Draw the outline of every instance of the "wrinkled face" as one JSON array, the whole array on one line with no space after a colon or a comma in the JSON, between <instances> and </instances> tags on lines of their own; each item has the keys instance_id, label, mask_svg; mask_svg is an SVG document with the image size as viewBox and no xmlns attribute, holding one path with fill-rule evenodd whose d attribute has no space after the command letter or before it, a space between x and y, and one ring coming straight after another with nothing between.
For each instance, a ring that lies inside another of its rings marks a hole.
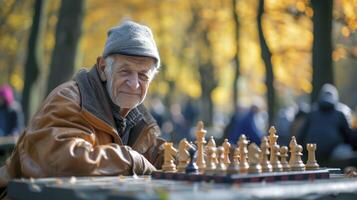
<instances>
[{"instance_id":1,"label":"wrinkled face","mask_svg":"<svg viewBox=\"0 0 357 200\"><path fill-rule=\"evenodd\" d=\"M155 61L153 58L147 57L130 56L122 55L113 55L105 59L104 75L107 82L106 84L107 90L112 100L115 104L121 108L131 109L137 106L142 103L145 98L151 81L155 73Z\"/></svg>"}]
</instances>

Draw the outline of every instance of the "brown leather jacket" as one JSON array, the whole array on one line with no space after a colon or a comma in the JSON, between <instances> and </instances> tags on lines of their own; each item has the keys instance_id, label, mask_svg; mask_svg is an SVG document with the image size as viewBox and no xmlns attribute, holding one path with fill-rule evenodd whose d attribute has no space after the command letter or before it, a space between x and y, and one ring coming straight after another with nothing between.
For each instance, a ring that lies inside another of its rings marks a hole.
<instances>
[{"instance_id":1,"label":"brown leather jacket","mask_svg":"<svg viewBox=\"0 0 357 200\"><path fill-rule=\"evenodd\" d=\"M107 95L102 83L99 78L96 66L89 72L83 70L78 73L75 80L64 83L51 92L37 113L36 113L20 138L13 153L6 163L0 170L0 186L6 186L10 179L22 177L32 178L64 176L89 176L112 175L150 174L156 167L161 169L163 152L162 143L165 141L159 138L160 131L155 121L142 105L136 108L145 116L130 131L128 146L124 145L118 135Z\"/></svg>"}]
</instances>

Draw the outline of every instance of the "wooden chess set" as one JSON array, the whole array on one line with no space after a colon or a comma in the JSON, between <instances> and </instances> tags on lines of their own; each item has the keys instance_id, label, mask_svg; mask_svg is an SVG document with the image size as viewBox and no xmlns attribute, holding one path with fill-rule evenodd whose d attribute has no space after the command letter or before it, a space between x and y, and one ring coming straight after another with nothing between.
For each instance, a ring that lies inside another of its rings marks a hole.
<instances>
[{"instance_id":1,"label":"wooden chess set","mask_svg":"<svg viewBox=\"0 0 357 200\"><path fill-rule=\"evenodd\" d=\"M316 144L307 144L308 158L306 164L302 161L303 147L297 143L296 139L293 135L289 144L289 148L285 146L280 147L277 142L278 136L273 125L269 130L269 135L262 138L260 148L254 143L250 143L247 137L243 133L240 137L236 146L231 145L226 138L222 145L217 147L214 139L211 135L207 143L205 139L206 132L202 121L197 123L196 139L195 144L189 142L185 139L181 140L178 146L178 150L174 148L172 143L166 142L164 145L164 163L161 170L152 173L152 179L158 179L177 180L197 182L205 181L206 182L226 183L269 182L295 180L305 180L326 179L330 179L330 170L327 168L321 168L315 159ZM290 160L288 154L290 151Z\"/></svg>"}]
</instances>

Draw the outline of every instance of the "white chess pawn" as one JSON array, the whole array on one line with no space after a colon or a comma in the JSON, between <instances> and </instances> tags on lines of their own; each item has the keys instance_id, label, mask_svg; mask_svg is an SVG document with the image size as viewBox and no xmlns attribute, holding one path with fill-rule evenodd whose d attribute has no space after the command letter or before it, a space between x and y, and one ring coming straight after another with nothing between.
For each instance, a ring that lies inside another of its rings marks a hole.
<instances>
[{"instance_id":1,"label":"white chess pawn","mask_svg":"<svg viewBox=\"0 0 357 200\"><path fill-rule=\"evenodd\" d=\"M217 153L219 162L217 166L216 167L215 174L220 175L225 175L226 173L226 165L224 163L224 148L221 146L217 148Z\"/></svg>"},{"instance_id":2,"label":"white chess pawn","mask_svg":"<svg viewBox=\"0 0 357 200\"><path fill-rule=\"evenodd\" d=\"M283 171L288 171L292 170L290 168L290 166L287 159L288 157L288 147L286 146L282 146L280 149L280 153L282 168L283 166Z\"/></svg>"},{"instance_id":3,"label":"white chess pawn","mask_svg":"<svg viewBox=\"0 0 357 200\"><path fill-rule=\"evenodd\" d=\"M217 153L216 155L216 149L218 148L210 146L212 147L205 148L207 149L207 159L205 173L208 175L213 175L215 173L216 167L216 162L217 158L216 157Z\"/></svg>"},{"instance_id":4,"label":"white chess pawn","mask_svg":"<svg viewBox=\"0 0 357 200\"><path fill-rule=\"evenodd\" d=\"M260 157L261 150L259 148L255 143L251 143L248 148L248 155L249 167L248 172L251 173L260 173L262 172L262 168L259 162L260 161L259 157Z\"/></svg>"},{"instance_id":5,"label":"white chess pawn","mask_svg":"<svg viewBox=\"0 0 357 200\"><path fill-rule=\"evenodd\" d=\"M280 146L276 144L271 146L271 164L274 172L281 172L283 171L283 167L279 159L280 152L279 149L280 151Z\"/></svg>"}]
</instances>

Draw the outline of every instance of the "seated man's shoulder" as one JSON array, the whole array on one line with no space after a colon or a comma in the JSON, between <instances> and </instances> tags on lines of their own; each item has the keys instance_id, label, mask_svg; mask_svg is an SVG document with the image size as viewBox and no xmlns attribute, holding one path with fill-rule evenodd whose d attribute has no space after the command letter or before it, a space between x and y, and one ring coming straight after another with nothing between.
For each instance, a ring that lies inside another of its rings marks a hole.
<instances>
[{"instance_id":1,"label":"seated man's shoulder","mask_svg":"<svg viewBox=\"0 0 357 200\"><path fill-rule=\"evenodd\" d=\"M62 84L57 87L48 95L47 100L51 100L61 98L61 99L64 98L71 101L78 103L80 102L80 94L78 86L76 82L72 80L70 81L68 81Z\"/></svg>"}]
</instances>

